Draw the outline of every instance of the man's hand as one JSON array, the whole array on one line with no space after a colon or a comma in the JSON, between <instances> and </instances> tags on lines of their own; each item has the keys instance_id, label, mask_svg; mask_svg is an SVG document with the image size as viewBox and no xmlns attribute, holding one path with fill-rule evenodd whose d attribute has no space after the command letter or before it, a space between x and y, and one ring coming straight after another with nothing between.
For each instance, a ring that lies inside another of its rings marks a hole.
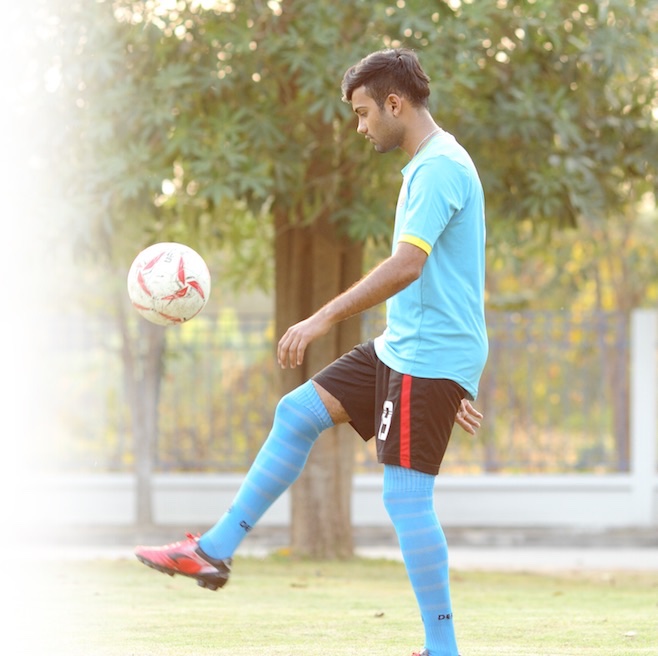
<instances>
[{"instance_id":1,"label":"man's hand","mask_svg":"<svg viewBox=\"0 0 658 656\"><path fill-rule=\"evenodd\" d=\"M302 364L307 346L316 339L328 333L333 324L327 319L323 315L322 311L290 327L279 341L277 349L277 359L280 366L285 369L289 366L293 368Z\"/></svg>"},{"instance_id":2,"label":"man's hand","mask_svg":"<svg viewBox=\"0 0 658 656\"><path fill-rule=\"evenodd\" d=\"M480 426L479 420L483 419L483 415L473 407L467 399L462 399L459 409L455 417L455 422L467 432L475 436L476 431Z\"/></svg>"}]
</instances>

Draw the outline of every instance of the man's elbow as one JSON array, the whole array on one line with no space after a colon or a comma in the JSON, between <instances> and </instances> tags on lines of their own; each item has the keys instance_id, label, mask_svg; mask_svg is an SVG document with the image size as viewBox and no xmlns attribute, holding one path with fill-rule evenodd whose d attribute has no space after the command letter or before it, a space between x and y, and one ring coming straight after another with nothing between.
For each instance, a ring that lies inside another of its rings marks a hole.
<instances>
[{"instance_id":1,"label":"man's elbow","mask_svg":"<svg viewBox=\"0 0 658 656\"><path fill-rule=\"evenodd\" d=\"M405 287L411 284L420 278L423 268L424 262L413 261L415 262L406 262L400 277L403 282Z\"/></svg>"}]
</instances>

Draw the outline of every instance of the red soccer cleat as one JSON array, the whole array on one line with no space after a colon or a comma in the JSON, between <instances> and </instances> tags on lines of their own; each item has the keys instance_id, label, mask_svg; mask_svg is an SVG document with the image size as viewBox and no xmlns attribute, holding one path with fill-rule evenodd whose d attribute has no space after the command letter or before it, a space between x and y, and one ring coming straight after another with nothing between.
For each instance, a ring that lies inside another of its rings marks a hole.
<instances>
[{"instance_id":1,"label":"red soccer cleat","mask_svg":"<svg viewBox=\"0 0 658 656\"><path fill-rule=\"evenodd\" d=\"M159 547L152 547L138 546L135 550L135 554L138 560L146 565L159 571L171 575L177 574L196 579L198 585L214 591L222 587L227 583L231 569L231 558L223 560L213 558L204 553L198 544L198 538L188 533L186 540Z\"/></svg>"}]
</instances>

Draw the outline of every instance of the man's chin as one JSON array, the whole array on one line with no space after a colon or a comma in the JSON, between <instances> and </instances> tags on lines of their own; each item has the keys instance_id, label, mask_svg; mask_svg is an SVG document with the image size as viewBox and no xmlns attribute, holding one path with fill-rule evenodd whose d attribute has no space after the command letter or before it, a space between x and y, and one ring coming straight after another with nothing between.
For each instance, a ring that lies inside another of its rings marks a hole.
<instances>
[{"instance_id":1,"label":"man's chin","mask_svg":"<svg viewBox=\"0 0 658 656\"><path fill-rule=\"evenodd\" d=\"M383 154L390 152L396 148L398 146L386 147L388 146L383 146L379 144L374 144L374 148L378 153Z\"/></svg>"}]
</instances>

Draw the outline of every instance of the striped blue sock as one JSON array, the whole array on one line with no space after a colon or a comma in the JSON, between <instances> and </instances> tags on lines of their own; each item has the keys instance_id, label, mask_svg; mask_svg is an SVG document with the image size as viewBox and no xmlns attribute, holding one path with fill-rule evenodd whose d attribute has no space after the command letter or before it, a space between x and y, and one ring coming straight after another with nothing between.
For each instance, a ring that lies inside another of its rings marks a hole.
<instances>
[{"instance_id":1,"label":"striped blue sock","mask_svg":"<svg viewBox=\"0 0 658 656\"><path fill-rule=\"evenodd\" d=\"M383 497L384 503L395 529L408 575L420 609L425 632L425 647L431 656L458 656L453 622L449 586L448 556L446 539L434 509L433 492L435 477L418 471L385 464Z\"/></svg>"},{"instance_id":2,"label":"striped blue sock","mask_svg":"<svg viewBox=\"0 0 658 656\"><path fill-rule=\"evenodd\" d=\"M282 398L277 406L271 431L248 472L230 508L215 525L200 537L199 545L209 556L222 559L231 557L248 532L281 494L297 479L305 464L313 444L323 430L334 424L310 380Z\"/></svg>"}]
</instances>

